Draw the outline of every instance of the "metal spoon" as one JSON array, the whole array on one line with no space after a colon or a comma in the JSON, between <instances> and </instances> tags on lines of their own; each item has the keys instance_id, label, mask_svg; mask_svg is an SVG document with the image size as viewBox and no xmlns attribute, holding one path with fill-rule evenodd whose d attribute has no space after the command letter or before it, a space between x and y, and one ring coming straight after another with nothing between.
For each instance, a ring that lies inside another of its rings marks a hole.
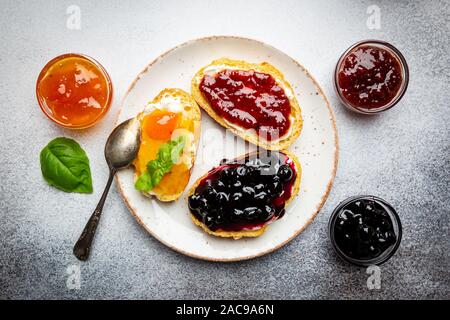
<instances>
[{"instance_id":1,"label":"metal spoon","mask_svg":"<svg viewBox=\"0 0 450 320\"><path fill-rule=\"evenodd\" d=\"M109 167L109 178L103 193L97 206L85 227L73 249L74 255L80 260L85 261L89 256L92 243L107 195L115 174L118 170L129 166L136 157L140 147L141 135L140 120L133 118L122 123L115 128L110 135L106 143L104 152L107 163Z\"/></svg>"}]
</instances>

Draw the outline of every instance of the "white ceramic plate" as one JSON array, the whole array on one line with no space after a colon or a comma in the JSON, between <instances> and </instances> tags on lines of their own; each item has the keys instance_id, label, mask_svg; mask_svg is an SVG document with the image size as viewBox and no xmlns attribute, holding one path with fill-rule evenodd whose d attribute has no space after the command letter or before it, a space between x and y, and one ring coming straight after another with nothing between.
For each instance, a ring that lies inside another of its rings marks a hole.
<instances>
[{"instance_id":1,"label":"white ceramic plate","mask_svg":"<svg viewBox=\"0 0 450 320\"><path fill-rule=\"evenodd\" d=\"M140 73L127 92L118 119L118 123L137 115L147 103L163 89L167 87L181 88L189 93L191 80L197 70L218 58L226 57L254 62L267 61L282 71L293 87L301 107L304 121L302 133L298 139L289 149L299 157L303 170L299 195L288 207L283 218L270 225L267 231L261 237L236 240L212 237L193 224L188 214L186 192L178 201L171 203L163 203L142 196L134 187L132 169L122 171L117 174L117 183L121 194L131 212L145 229L156 238L169 247L184 254L201 259L217 261L235 261L248 259L263 255L278 249L303 231L321 209L329 193L336 171L338 152L337 134L334 118L327 99L319 86L304 68L289 56L270 46L254 40L234 37L211 37L191 41L178 46L157 58ZM234 138L202 111L202 137L199 144L196 163L188 187L200 176L219 163L220 159L233 157L255 148L239 138Z\"/></svg>"}]
</instances>

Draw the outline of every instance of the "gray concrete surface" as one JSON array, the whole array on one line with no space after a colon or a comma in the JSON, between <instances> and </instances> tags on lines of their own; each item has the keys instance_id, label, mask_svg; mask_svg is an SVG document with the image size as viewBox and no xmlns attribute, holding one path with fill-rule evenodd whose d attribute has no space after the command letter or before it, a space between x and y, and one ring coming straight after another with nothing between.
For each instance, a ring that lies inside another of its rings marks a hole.
<instances>
[{"instance_id":1,"label":"gray concrete surface","mask_svg":"<svg viewBox=\"0 0 450 320\"><path fill-rule=\"evenodd\" d=\"M449 218L450 140L450 46L450 1L185 1L75 1L2 1L0 5L0 164L0 299L157 298L251 298L406 299L450 298ZM309 228L290 243L275 253L247 262L223 264L198 261L172 251L147 234L131 216L114 187L107 202L91 258L87 263L79 263L71 253L72 246L96 204L107 177L107 170L103 157L103 145L111 129L126 88L144 66L162 52L186 40L209 35L237 35L264 40L302 62L317 79L330 99L337 118L341 150L337 178L326 205ZM112 109L104 120L92 129L78 132L61 129L47 120L39 109L34 92L36 78L43 65L51 58L63 52L81 52L97 58L109 71L115 85L115 97ZM391 202L397 208L403 222L404 236L399 252L381 268L382 290L368 290L365 270L342 263L332 251L326 233L328 218L333 208L346 197L363 193L375 194ZM349 113L339 104L332 89L331 74L338 57L350 44L365 38L384 39L396 45L406 56L411 72L410 86L401 103L385 114L370 118ZM41 177L38 158L39 151L49 140L62 135L77 139L90 156L95 192L91 195L67 194L48 187ZM66 8L73 3L81 9L81 30L71 30L66 27ZM381 29L370 30L367 26L367 9L371 4L380 7ZM74 290L67 287L69 266L80 266L82 287Z\"/></svg>"}]
</instances>

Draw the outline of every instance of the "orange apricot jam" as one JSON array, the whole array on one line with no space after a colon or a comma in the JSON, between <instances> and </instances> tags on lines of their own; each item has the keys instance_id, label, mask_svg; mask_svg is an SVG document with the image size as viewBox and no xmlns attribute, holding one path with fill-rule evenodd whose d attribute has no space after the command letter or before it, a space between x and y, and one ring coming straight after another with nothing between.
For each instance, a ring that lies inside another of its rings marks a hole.
<instances>
[{"instance_id":1,"label":"orange apricot jam","mask_svg":"<svg viewBox=\"0 0 450 320\"><path fill-rule=\"evenodd\" d=\"M89 127L97 123L106 113L110 108L112 97L112 83L106 71L98 62L91 58L84 55L76 54L64 54L53 59L45 65L38 78L36 88L36 92L39 104L43 112L52 120L58 124L69 128L80 129Z\"/></svg>"},{"instance_id":2,"label":"orange apricot jam","mask_svg":"<svg viewBox=\"0 0 450 320\"><path fill-rule=\"evenodd\" d=\"M179 113L175 113L164 110L155 110L150 114L146 116L143 120L142 127L146 132L150 138L158 140L170 140L171 136L173 132L178 126L180 115Z\"/></svg>"}]
</instances>

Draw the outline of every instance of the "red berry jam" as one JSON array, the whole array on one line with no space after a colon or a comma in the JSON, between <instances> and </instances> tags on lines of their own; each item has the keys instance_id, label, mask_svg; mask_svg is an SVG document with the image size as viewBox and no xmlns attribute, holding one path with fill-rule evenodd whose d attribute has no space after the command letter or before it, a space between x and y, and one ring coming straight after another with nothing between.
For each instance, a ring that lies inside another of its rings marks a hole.
<instances>
[{"instance_id":1,"label":"red berry jam","mask_svg":"<svg viewBox=\"0 0 450 320\"><path fill-rule=\"evenodd\" d=\"M285 202L291 197L293 187L297 174L294 162L284 153L273 151L261 151L247 155L244 159L229 161L222 161L220 166L211 170L206 177L202 180L188 200L190 212L200 221L201 221L212 231L220 230L229 231L252 230L258 229L270 222L281 218L285 212Z\"/></svg>"},{"instance_id":2,"label":"red berry jam","mask_svg":"<svg viewBox=\"0 0 450 320\"><path fill-rule=\"evenodd\" d=\"M262 73L251 70L246 71L240 70L223 70L214 75L205 75L200 84L200 90L216 113L231 123L246 129L253 129L258 133L260 137L268 141L276 140L280 137L287 133L290 126L290 117L291 108L289 100L282 87L278 85L274 78L269 74Z\"/></svg>"},{"instance_id":3,"label":"red berry jam","mask_svg":"<svg viewBox=\"0 0 450 320\"><path fill-rule=\"evenodd\" d=\"M365 44L364 43L350 50L343 58L338 68L337 81L338 89L343 98L352 106L357 109L370 110L381 108L388 105L397 97L402 86L403 80L402 66L400 61L391 51L384 47L380 46Z\"/></svg>"}]
</instances>

